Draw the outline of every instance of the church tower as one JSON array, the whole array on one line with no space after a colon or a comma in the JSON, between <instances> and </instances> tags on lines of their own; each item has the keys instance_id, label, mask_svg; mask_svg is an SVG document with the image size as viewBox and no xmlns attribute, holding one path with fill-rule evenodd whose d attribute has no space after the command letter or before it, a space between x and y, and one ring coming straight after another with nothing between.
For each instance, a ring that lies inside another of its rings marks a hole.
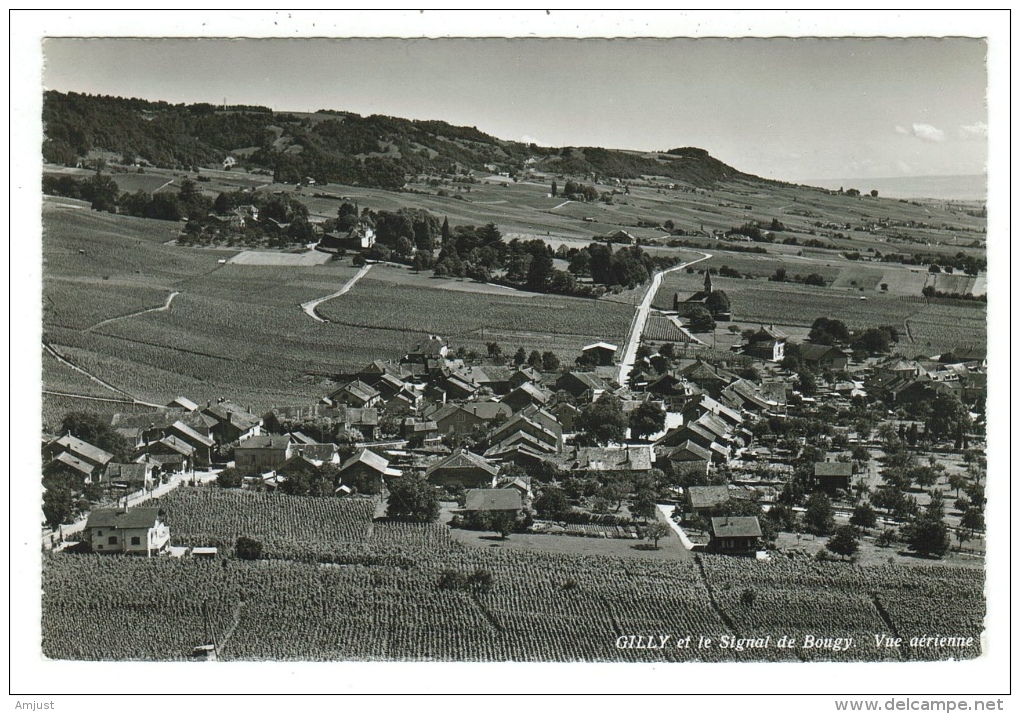
<instances>
[{"instance_id":1,"label":"church tower","mask_svg":"<svg viewBox=\"0 0 1020 714\"><path fill-rule=\"evenodd\" d=\"M704 291L707 294L711 294L713 291L711 276L708 269L705 270Z\"/></svg>"}]
</instances>

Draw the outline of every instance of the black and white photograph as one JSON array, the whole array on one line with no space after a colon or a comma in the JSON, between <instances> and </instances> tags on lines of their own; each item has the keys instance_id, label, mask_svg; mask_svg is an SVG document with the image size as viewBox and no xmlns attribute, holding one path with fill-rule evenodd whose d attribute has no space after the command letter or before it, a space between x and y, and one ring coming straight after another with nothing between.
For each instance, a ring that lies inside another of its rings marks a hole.
<instances>
[{"instance_id":1,"label":"black and white photograph","mask_svg":"<svg viewBox=\"0 0 1020 714\"><path fill-rule=\"evenodd\" d=\"M12 598L28 606L14 691L84 693L293 692L304 668L327 677L305 691L644 691L694 694L912 692L982 694L1008 691L1010 533L1008 208L989 158L1008 149L1007 99L991 91L1004 38L988 30L1003 14L849 12L836 24L817 13L602 13L585 33L582 13L534 11L487 12L73 12L32 16L38 72L12 101L12 129L25 132L24 163L12 161L11 318L20 342L11 375L12 448L12 549ZM415 673L401 684L385 681L387 670Z\"/></svg>"}]
</instances>

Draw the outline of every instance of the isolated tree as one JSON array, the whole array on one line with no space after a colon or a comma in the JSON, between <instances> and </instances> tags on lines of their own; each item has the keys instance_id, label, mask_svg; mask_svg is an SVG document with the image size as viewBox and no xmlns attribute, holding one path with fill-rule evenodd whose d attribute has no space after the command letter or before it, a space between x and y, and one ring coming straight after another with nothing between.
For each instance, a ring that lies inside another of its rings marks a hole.
<instances>
[{"instance_id":1,"label":"isolated tree","mask_svg":"<svg viewBox=\"0 0 1020 714\"><path fill-rule=\"evenodd\" d=\"M408 475L394 481L390 486L386 512L388 517L393 519L424 522L433 522L439 517L439 501L435 489L423 476L413 475Z\"/></svg>"},{"instance_id":2,"label":"isolated tree","mask_svg":"<svg viewBox=\"0 0 1020 714\"><path fill-rule=\"evenodd\" d=\"M834 512L831 501L825 493L815 493L809 497L805 505L804 522L808 530L817 535L827 535L833 532L835 524L834 517Z\"/></svg>"},{"instance_id":3,"label":"isolated tree","mask_svg":"<svg viewBox=\"0 0 1020 714\"><path fill-rule=\"evenodd\" d=\"M222 488L240 488L243 483L243 475L235 468L229 467L222 470L218 475L216 481L217 485Z\"/></svg>"},{"instance_id":4,"label":"isolated tree","mask_svg":"<svg viewBox=\"0 0 1020 714\"><path fill-rule=\"evenodd\" d=\"M636 439L642 439L661 431L665 428L666 412L660 405L650 402L644 402L631 412L629 423L631 438Z\"/></svg>"},{"instance_id":5,"label":"isolated tree","mask_svg":"<svg viewBox=\"0 0 1020 714\"><path fill-rule=\"evenodd\" d=\"M552 197L556 197L558 193L558 189L556 180L554 179L551 184L551 195Z\"/></svg>"},{"instance_id":6,"label":"isolated tree","mask_svg":"<svg viewBox=\"0 0 1020 714\"><path fill-rule=\"evenodd\" d=\"M506 540L509 534L513 532L517 522L516 512L509 510L491 511L487 516L487 527L493 531L500 535L501 539Z\"/></svg>"},{"instance_id":7,"label":"isolated tree","mask_svg":"<svg viewBox=\"0 0 1020 714\"><path fill-rule=\"evenodd\" d=\"M706 297L705 301L705 305L712 315L714 316L731 310L731 303L726 293L720 290L715 290Z\"/></svg>"},{"instance_id":8,"label":"isolated tree","mask_svg":"<svg viewBox=\"0 0 1020 714\"><path fill-rule=\"evenodd\" d=\"M653 548L657 550L659 540L668 537L671 531L670 527L661 521L657 521L648 525L644 530L644 537L653 541Z\"/></svg>"},{"instance_id":9,"label":"isolated tree","mask_svg":"<svg viewBox=\"0 0 1020 714\"><path fill-rule=\"evenodd\" d=\"M499 359L502 355L502 349L498 342L493 341L486 343L487 353L489 358L494 359Z\"/></svg>"},{"instance_id":10,"label":"isolated tree","mask_svg":"<svg viewBox=\"0 0 1020 714\"><path fill-rule=\"evenodd\" d=\"M969 413L960 400L954 393L947 391L940 391L931 401L931 412L926 421L926 431L931 437L932 441L937 441L957 434L960 429L967 429L970 425Z\"/></svg>"},{"instance_id":11,"label":"isolated tree","mask_svg":"<svg viewBox=\"0 0 1020 714\"><path fill-rule=\"evenodd\" d=\"M563 520L570 512L572 508L568 499L563 489L555 486L549 486L544 488L539 496L535 499L534 504L535 511L540 517L555 520Z\"/></svg>"},{"instance_id":12,"label":"isolated tree","mask_svg":"<svg viewBox=\"0 0 1020 714\"><path fill-rule=\"evenodd\" d=\"M708 332L715 329L715 322L711 314L706 308L699 306L693 306L688 311L686 315L687 325L692 332Z\"/></svg>"},{"instance_id":13,"label":"isolated tree","mask_svg":"<svg viewBox=\"0 0 1020 714\"><path fill-rule=\"evenodd\" d=\"M410 239L404 236L400 236L397 241L393 252L404 258L411 257L414 251L414 247Z\"/></svg>"},{"instance_id":14,"label":"isolated tree","mask_svg":"<svg viewBox=\"0 0 1020 714\"><path fill-rule=\"evenodd\" d=\"M539 292L543 292L547 289L549 281L553 271L553 258L547 251L541 250L533 253L528 269L526 281L526 286L531 290Z\"/></svg>"},{"instance_id":15,"label":"isolated tree","mask_svg":"<svg viewBox=\"0 0 1020 714\"><path fill-rule=\"evenodd\" d=\"M653 492L645 489L639 491L631 503L631 512L633 516L647 520L654 518L657 510L656 505L656 500Z\"/></svg>"},{"instance_id":16,"label":"isolated tree","mask_svg":"<svg viewBox=\"0 0 1020 714\"><path fill-rule=\"evenodd\" d=\"M580 410L575 420L575 428L578 432L578 438L583 443L591 445L605 445L611 442L622 442L625 437L628 421L622 410L622 404L618 397L606 393L599 397L597 401Z\"/></svg>"},{"instance_id":17,"label":"isolated tree","mask_svg":"<svg viewBox=\"0 0 1020 714\"><path fill-rule=\"evenodd\" d=\"M927 514L923 514L909 524L903 527L903 533L909 548L922 555L940 557L948 551L950 542L947 525L941 520L931 517Z\"/></svg>"},{"instance_id":18,"label":"isolated tree","mask_svg":"<svg viewBox=\"0 0 1020 714\"><path fill-rule=\"evenodd\" d=\"M451 236L451 232L448 217L444 217L444 220L441 229L441 241L443 246L446 246Z\"/></svg>"},{"instance_id":19,"label":"isolated tree","mask_svg":"<svg viewBox=\"0 0 1020 714\"><path fill-rule=\"evenodd\" d=\"M542 355L542 370L546 372L554 372L560 368L560 360L554 352L550 351L545 351Z\"/></svg>"},{"instance_id":20,"label":"isolated tree","mask_svg":"<svg viewBox=\"0 0 1020 714\"><path fill-rule=\"evenodd\" d=\"M855 555L859 549L859 537L857 529L852 526L842 526L836 529L835 533L826 543L826 548L830 551L845 558L849 558Z\"/></svg>"},{"instance_id":21,"label":"isolated tree","mask_svg":"<svg viewBox=\"0 0 1020 714\"><path fill-rule=\"evenodd\" d=\"M237 537L235 544L235 553L237 557L246 560L257 560L261 558L263 547L262 543L255 539L245 536Z\"/></svg>"},{"instance_id":22,"label":"isolated tree","mask_svg":"<svg viewBox=\"0 0 1020 714\"><path fill-rule=\"evenodd\" d=\"M519 347L515 353L513 359L514 364L517 366L521 366L527 362L527 352L523 347Z\"/></svg>"},{"instance_id":23,"label":"isolated tree","mask_svg":"<svg viewBox=\"0 0 1020 714\"><path fill-rule=\"evenodd\" d=\"M985 521L982 509L971 506L966 509L963 514L960 521L960 527L970 531L978 531L983 532L985 529Z\"/></svg>"},{"instance_id":24,"label":"isolated tree","mask_svg":"<svg viewBox=\"0 0 1020 714\"><path fill-rule=\"evenodd\" d=\"M877 522L877 514L869 502L863 502L856 506L850 518L850 524L859 528L865 529L874 527Z\"/></svg>"},{"instance_id":25,"label":"isolated tree","mask_svg":"<svg viewBox=\"0 0 1020 714\"><path fill-rule=\"evenodd\" d=\"M832 345L849 342L850 338L850 333L845 323L837 319L832 319L825 317L819 317L813 322L809 332L808 338L810 342L817 344L828 345Z\"/></svg>"},{"instance_id":26,"label":"isolated tree","mask_svg":"<svg viewBox=\"0 0 1020 714\"><path fill-rule=\"evenodd\" d=\"M543 365L542 355L537 350L533 350L529 355L528 360L528 365L535 369L541 370Z\"/></svg>"},{"instance_id":27,"label":"isolated tree","mask_svg":"<svg viewBox=\"0 0 1020 714\"><path fill-rule=\"evenodd\" d=\"M65 414L60 426L60 435L69 434L94 446L110 453L119 461L126 462L130 457L132 449L130 443L120 434L112 428L108 422L102 419L96 413L75 411Z\"/></svg>"}]
</instances>

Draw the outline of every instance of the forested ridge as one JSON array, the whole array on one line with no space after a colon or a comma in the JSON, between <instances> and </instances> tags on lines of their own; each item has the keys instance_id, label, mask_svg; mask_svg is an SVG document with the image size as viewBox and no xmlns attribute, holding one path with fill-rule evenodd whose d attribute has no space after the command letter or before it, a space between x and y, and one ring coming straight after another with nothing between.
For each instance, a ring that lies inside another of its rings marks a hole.
<instances>
[{"instance_id":1,"label":"forested ridge","mask_svg":"<svg viewBox=\"0 0 1020 714\"><path fill-rule=\"evenodd\" d=\"M710 156L705 150L688 147L652 154L588 147L553 148L497 139L473 127L458 127L439 120L417 121L378 115L364 117L348 112L321 110L314 114L294 114L257 106L216 106L209 104L174 104L136 99L50 91L44 93L43 112L44 137L43 154L47 162L74 165L95 151L112 153L123 163L178 169L218 166L230 155L243 167L272 171L277 181L298 182L309 176L317 181L400 189L407 177L425 174L454 174L494 167L514 177L527 167L558 174L594 176L599 179L634 179L644 175L666 176L698 188L731 178L751 178Z\"/></svg>"}]
</instances>

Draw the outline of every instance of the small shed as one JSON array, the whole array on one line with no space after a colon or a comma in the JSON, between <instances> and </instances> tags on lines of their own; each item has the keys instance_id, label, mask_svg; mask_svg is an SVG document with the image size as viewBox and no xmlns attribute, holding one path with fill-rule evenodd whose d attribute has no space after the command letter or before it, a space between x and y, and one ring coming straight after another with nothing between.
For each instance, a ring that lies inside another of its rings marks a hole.
<instances>
[{"instance_id":1,"label":"small shed","mask_svg":"<svg viewBox=\"0 0 1020 714\"><path fill-rule=\"evenodd\" d=\"M715 552L731 554L751 554L757 552L762 534L758 518L745 516L741 517L726 516L711 518L711 537L709 545L709 549Z\"/></svg>"}]
</instances>

